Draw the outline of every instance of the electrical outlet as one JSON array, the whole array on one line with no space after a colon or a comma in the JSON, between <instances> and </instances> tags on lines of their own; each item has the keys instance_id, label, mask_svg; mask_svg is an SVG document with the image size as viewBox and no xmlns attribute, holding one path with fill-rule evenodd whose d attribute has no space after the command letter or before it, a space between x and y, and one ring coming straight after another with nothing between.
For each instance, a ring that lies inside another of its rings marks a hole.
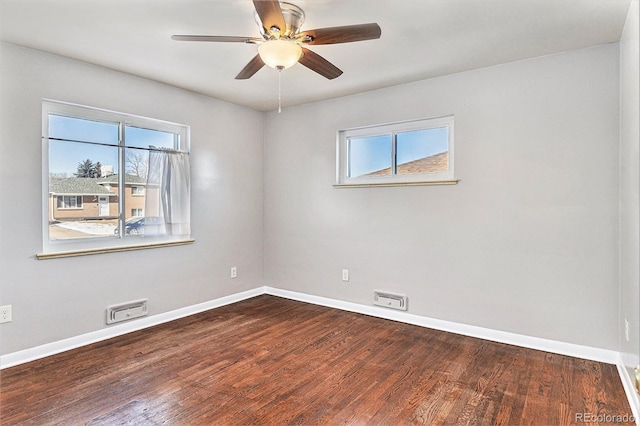
<instances>
[{"instance_id":1,"label":"electrical outlet","mask_svg":"<svg viewBox=\"0 0 640 426\"><path fill-rule=\"evenodd\" d=\"M237 267L233 266L235 267L231 267L230 273L230 277L233 278L237 278Z\"/></svg>"},{"instance_id":2,"label":"electrical outlet","mask_svg":"<svg viewBox=\"0 0 640 426\"><path fill-rule=\"evenodd\" d=\"M11 322L12 320L12 305L6 305L4 306L0 306L0 323L4 323Z\"/></svg>"},{"instance_id":3,"label":"electrical outlet","mask_svg":"<svg viewBox=\"0 0 640 426\"><path fill-rule=\"evenodd\" d=\"M624 330L625 334L625 338L627 342L630 340L629 329L629 323L627 319L625 319L624 322L625 326Z\"/></svg>"},{"instance_id":4,"label":"electrical outlet","mask_svg":"<svg viewBox=\"0 0 640 426\"><path fill-rule=\"evenodd\" d=\"M349 280L349 270L347 269L343 269L342 272L342 280L346 282L350 281Z\"/></svg>"}]
</instances>

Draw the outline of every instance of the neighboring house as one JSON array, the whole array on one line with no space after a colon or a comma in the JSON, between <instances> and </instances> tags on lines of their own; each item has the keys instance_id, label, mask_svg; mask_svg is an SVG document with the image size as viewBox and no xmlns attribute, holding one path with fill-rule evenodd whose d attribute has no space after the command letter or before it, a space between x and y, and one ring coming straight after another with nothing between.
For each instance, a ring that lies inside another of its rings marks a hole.
<instances>
[{"instance_id":1,"label":"neighboring house","mask_svg":"<svg viewBox=\"0 0 640 426\"><path fill-rule=\"evenodd\" d=\"M117 180L117 174L100 178L58 178L50 177L49 182L49 222L76 220L101 219L118 219L119 190ZM127 174L125 184L125 219L145 215L146 179Z\"/></svg>"},{"instance_id":2,"label":"neighboring house","mask_svg":"<svg viewBox=\"0 0 640 426\"><path fill-rule=\"evenodd\" d=\"M125 219L136 217L142 217L149 214L145 211L146 197L149 195L146 187L146 179L136 175L126 174L125 177L124 199L125 213ZM99 184L109 189L111 193L119 194L118 181L118 174L108 176L97 179ZM118 200L116 197L114 207L117 213L118 205ZM157 212L152 212L151 216L158 216ZM155 189L154 193L158 193Z\"/></svg>"},{"instance_id":3,"label":"neighboring house","mask_svg":"<svg viewBox=\"0 0 640 426\"><path fill-rule=\"evenodd\" d=\"M397 165L397 174L400 175L409 174L447 172L448 168L448 152L443 152L409 162ZM386 176L391 174L391 168L389 167L384 169L376 171L366 174L366 176Z\"/></svg>"}]
</instances>

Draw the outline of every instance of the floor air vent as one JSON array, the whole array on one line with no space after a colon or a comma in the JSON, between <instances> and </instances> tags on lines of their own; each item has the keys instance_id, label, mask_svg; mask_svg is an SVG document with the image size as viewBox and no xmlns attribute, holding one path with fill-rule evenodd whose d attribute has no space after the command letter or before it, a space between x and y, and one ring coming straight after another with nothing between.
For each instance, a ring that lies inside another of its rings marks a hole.
<instances>
[{"instance_id":1,"label":"floor air vent","mask_svg":"<svg viewBox=\"0 0 640 426\"><path fill-rule=\"evenodd\" d=\"M374 291L374 305L377 305L400 310L407 311L407 297L403 295L400 295L377 291Z\"/></svg>"},{"instance_id":2,"label":"floor air vent","mask_svg":"<svg viewBox=\"0 0 640 426\"><path fill-rule=\"evenodd\" d=\"M147 314L147 299L118 305L114 305L107 307L107 324L110 324L128 320L148 315Z\"/></svg>"}]
</instances>

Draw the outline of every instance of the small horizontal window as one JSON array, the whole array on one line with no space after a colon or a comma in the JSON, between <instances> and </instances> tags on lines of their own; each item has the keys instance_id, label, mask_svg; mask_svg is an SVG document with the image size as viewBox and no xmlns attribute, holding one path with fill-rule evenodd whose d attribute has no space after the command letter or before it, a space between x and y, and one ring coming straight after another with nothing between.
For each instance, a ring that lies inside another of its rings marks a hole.
<instances>
[{"instance_id":1,"label":"small horizontal window","mask_svg":"<svg viewBox=\"0 0 640 426\"><path fill-rule=\"evenodd\" d=\"M454 180L453 155L453 117L444 117L411 121L338 131L337 161L338 167L337 186L367 186L397 184L441 183Z\"/></svg>"}]
</instances>

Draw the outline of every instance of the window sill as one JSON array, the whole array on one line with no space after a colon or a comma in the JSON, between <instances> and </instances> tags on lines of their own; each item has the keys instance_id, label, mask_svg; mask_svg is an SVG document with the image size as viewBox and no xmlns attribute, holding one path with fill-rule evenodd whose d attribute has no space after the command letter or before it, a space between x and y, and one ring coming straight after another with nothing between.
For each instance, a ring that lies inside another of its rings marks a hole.
<instances>
[{"instance_id":1,"label":"window sill","mask_svg":"<svg viewBox=\"0 0 640 426\"><path fill-rule=\"evenodd\" d=\"M186 240L182 241L175 241L160 243L126 246L97 249L92 249L72 251L41 253L36 254L36 258L41 260L70 257L119 252L168 247L193 244L196 240Z\"/></svg>"},{"instance_id":2,"label":"window sill","mask_svg":"<svg viewBox=\"0 0 640 426\"><path fill-rule=\"evenodd\" d=\"M381 187L411 186L422 186L445 185L455 185L460 182L459 178L454 180L430 181L400 182L369 183L350 183L334 184L333 187L336 188L358 188Z\"/></svg>"}]
</instances>

